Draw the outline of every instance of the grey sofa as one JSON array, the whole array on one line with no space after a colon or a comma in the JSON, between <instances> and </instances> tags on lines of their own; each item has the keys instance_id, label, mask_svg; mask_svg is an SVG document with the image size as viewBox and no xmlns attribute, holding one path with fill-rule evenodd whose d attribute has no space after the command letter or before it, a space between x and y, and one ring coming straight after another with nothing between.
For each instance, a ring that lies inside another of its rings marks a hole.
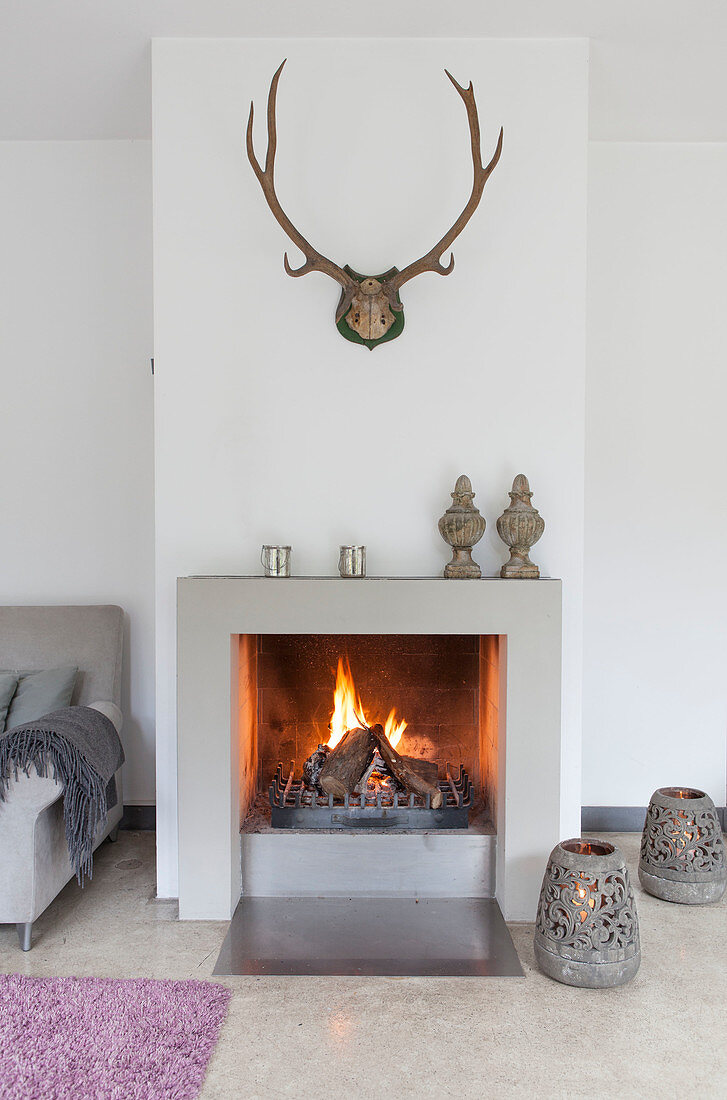
<instances>
[{"instance_id":1,"label":"grey sofa","mask_svg":"<svg viewBox=\"0 0 727 1100\"><path fill-rule=\"evenodd\" d=\"M123 613L120 607L108 606L0 607L0 669L42 669L77 665L79 672L71 704L91 706L108 714L120 734L122 722L120 706L123 636ZM7 798L0 802L0 923L16 923L22 949L30 950L33 923L73 876L66 845L60 784L51 778L41 778L33 769L28 777L22 774L13 782ZM105 826L96 833L95 848L109 835L114 840L123 811L123 796L120 770L116 775L118 802L109 812Z\"/></svg>"}]
</instances>

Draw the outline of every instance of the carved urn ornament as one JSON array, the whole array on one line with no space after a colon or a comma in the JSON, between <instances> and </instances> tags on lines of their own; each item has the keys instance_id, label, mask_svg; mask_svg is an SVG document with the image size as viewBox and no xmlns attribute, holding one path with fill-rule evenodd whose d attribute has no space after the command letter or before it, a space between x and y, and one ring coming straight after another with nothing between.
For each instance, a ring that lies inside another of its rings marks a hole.
<instances>
[{"instance_id":1,"label":"carved urn ornament","mask_svg":"<svg viewBox=\"0 0 727 1100\"><path fill-rule=\"evenodd\" d=\"M575 838L556 845L549 858L540 894L534 941L536 959L543 973L565 984L590 988L612 987L628 982L638 971L641 955L638 923L634 899L624 858L618 848L608 842Z\"/></svg>"},{"instance_id":2,"label":"carved urn ornament","mask_svg":"<svg viewBox=\"0 0 727 1100\"><path fill-rule=\"evenodd\" d=\"M465 475L460 475L451 494L452 504L438 522L439 530L443 538L453 549L452 559L444 569L444 577L458 579L481 578L481 569L472 558L472 548L482 538L487 523L473 503L474 495L470 479Z\"/></svg>"},{"instance_id":3,"label":"carved urn ornament","mask_svg":"<svg viewBox=\"0 0 727 1100\"><path fill-rule=\"evenodd\" d=\"M704 791L688 788L660 788L652 794L643 831L639 867L639 878L642 886L649 893L664 900L686 904L705 904L718 901L724 893L727 885L727 869L722 831L713 801Z\"/></svg>"},{"instance_id":4,"label":"carved urn ornament","mask_svg":"<svg viewBox=\"0 0 727 1100\"><path fill-rule=\"evenodd\" d=\"M248 158L272 213L290 239L305 256L304 265L292 269L285 253L284 266L289 276L298 277L315 270L327 275L341 286L341 294L335 318L339 332L348 340L373 348L400 335L404 326L404 314L399 292L404 284L423 272L430 271L443 275L449 275L455 265L453 253L446 267L441 261L442 256L452 245L476 210L486 182L501 156L503 133L501 129L494 155L486 167L482 164L479 120L472 82L465 89L447 72L448 77L465 104L469 125L474 177L470 198L452 226L429 252L400 270L394 266L380 275L362 275L347 265L340 266L316 251L296 228L283 209L275 193L274 170L277 139L276 124L276 94L285 59L272 78L267 105L267 129L268 141L264 169L259 163L254 152L253 139L254 104L251 102L246 141Z\"/></svg>"},{"instance_id":5,"label":"carved urn ornament","mask_svg":"<svg viewBox=\"0 0 727 1100\"><path fill-rule=\"evenodd\" d=\"M545 528L545 524L537 509L531 505L532 494L527 477L520 473L514 479L512 489L509 493L511 503L497 521L497 528L500 538L510 549L510 559L501 569L500 574L502 578L528 579L538 579L540 574L539 568L530 561L529 554L530 549L541 537Z\"/></svg>"}]
</instances>

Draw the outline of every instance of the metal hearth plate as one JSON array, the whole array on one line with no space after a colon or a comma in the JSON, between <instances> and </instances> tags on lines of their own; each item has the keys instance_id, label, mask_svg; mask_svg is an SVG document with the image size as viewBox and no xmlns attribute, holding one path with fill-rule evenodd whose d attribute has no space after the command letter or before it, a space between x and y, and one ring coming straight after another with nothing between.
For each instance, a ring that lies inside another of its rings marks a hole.
<instances>
[{"instance_id":1,"label":"metal hearth plate","mask_svg":"<svg viewBox=\"0 0 727 1100\"><path fill-rule=\"evenodd\" d=\"M497 902L493 899L453 899L242 898L235 912L214 970L215 975L293 975L522 977L523 971Z\"/></svg>"}]
</instances>

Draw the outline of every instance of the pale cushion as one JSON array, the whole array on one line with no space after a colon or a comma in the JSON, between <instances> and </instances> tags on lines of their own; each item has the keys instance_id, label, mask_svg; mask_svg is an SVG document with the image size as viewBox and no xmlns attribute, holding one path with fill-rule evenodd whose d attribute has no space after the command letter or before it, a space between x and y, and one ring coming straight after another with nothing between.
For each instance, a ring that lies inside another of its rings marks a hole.
<instances>
[{"instance_id":1,"label":"pale cushion","mask_svg":"<svg viewBox=\"0 0 727 1100\"><path fill-rule=\"evenodd\" d=\"M6 720L11 701L16 690L18 682L17 676L12 673L6 672L0 672L0 734L4 731L6 724Z\"/></svg>"},{"instance_id":2,"label":"pale cushion","mask_svg":"<svg viewBox=\"0 0 727 1100\"><path fill-rule=\"evenodd\" d=\"M6 721L6 729L10 729L38 719L51 712L70 705L78 671L77 667L70 667L17 673L17 687L8 711Z\"/></svg>"}]
</instances>

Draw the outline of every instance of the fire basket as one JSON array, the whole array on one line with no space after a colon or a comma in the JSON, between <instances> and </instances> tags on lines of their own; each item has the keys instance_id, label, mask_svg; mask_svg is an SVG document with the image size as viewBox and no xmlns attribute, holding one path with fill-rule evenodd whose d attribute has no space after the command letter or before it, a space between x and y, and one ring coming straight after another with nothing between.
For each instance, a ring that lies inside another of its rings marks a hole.
<instances>
[{"instance_id":1,"label":"fire basket","mask_svg":"<svg viewBox=\"0 0 727 1100\"><path fill-rule=\"evenodd\" d=\"M289 773L285 774L282 763L278 765L270 790L272 813L271 826L276 828L325 829L346 829L357 828L380 829L398 828L423 830L438 829L466 829L473 798L473 784L461 764L453 776L448 763L445 767L445 779L437 781L436 788L441 796L441 803L434 808L430 794L422 795L379 786L373 787L366 786L360 791L339 798L320 792L294 777L294 765L292 761Z\"/></svg>"}]
</instances>

